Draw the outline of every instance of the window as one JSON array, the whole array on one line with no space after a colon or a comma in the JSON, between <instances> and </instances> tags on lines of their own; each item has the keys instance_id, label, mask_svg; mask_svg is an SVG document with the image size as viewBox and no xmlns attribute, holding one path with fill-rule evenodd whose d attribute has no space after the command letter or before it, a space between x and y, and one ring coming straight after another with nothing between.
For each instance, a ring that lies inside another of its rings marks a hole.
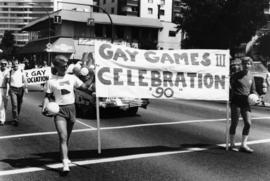
<instances>
[{"instance_id":1,"label":"window","mask_svg":"<svg viewBox=\"0 0 270 181\"><path fill-rule=\"evenodd\" d=\"M96 24L95 27L95 37L102 37L103 35L103 29L102 25L98 24Z\"/></svg>"},{"instance_id":2,"label":"window","mask_svg":"<svg viewBox=\"0 0 270 181\"><path fill-rule=\"evenodd\" d=\"M103 4L106 4L106 0L103 0Z\"/></svg>"},{"instance_id":3,"label":"window","mask_svg":"<svg viewBox=\"0 0 270 181\"><path fill-rule=\"evenodd\" d=\"M180 6L181 4L181 2L174 2L175 6Z\"/></svg>"},{"instance_id":4,"label":"window","mask_svg":"<svg viewBox=\"0 0 270 181\"><path fill-rule=\"evenodd\" d=\"M114 14L114 8L111 8L111 14Z\"/></svg>"},{"instance_id":5,"label":"window","mask_svg":"<svg viewBox=\"0 0 270 181\"><path fill-rule=\"evenodd\" d=\"M116 0L112 0L112 3L116 2L114 1Z\"/></svg>"},{"instance_id":6,"label":"window","mask_svg":"<svg viewBox=\"0 0 270 181\"><path fill-rule=\"evenodd\" d=\"M165 5L165 0L160 0L160 4L163 5Z\"/></svg>"},{"instance_id":7,"label":"window","mask_svg":"<svg viewBox=\"0 0 270 181\"><path fill-rule=\"evenodd\" d=\"M131 7L133 12L137 12L138 11L138 7Z\"/></svg>"},{"instance_id":8,"label":"window","mask_svg":"<svg viewBox=\"0 0 270 181\"><path fill-rule=\"evenodd\" d=\"M165 15L165 10L160 10L160 15L164 15L163 16Z\"/></svg>"},{"instance_id":9,"label":"window","mask_svg":"<svg viewBox=\"0 0 270 181\"><path fill-rule=\"evenodd\" d=\"M148 3L153 3L153 0L148 0Z\"/></svg>"},{"instance_id":10,"label":"window","mask_svg":"<svg viewBox=\"0 0 270 181\"><path fill-rule=\"evenodd\" d=\"M115 29L117 29L116 34L118 39L123 39L124 37L124 28L125 27L119 26Z\"/></svg>"},{"instance_id":11,"label":"window","mask_svg":"<svg viewBox=\"0 0 270 181\"><path fill-rule=\"evenodd\" d=\"M169 37L175 37L176 36L176 32L174 31L169 31Z\"/></svg>"},{"instance_id":12,"label":"window","mask_svg":"<svg viewBox=\"0 0 270 181\"><path fill-rule=\"evenodd\" d=\"M153 9L152 8L148 8L148 14L153 14Z\"/></svg>"}]
</instances>

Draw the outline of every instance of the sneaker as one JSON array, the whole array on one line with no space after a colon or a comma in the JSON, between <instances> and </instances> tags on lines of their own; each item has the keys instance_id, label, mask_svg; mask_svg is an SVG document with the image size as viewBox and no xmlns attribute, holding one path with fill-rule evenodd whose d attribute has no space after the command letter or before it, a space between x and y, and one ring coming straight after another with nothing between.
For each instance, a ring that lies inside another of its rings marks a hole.
<instances>
[{"instance_id":1,"label":"sneaker","mask_svg":"<svg viewBox=\"0 0 270 181\"><path fill-rule=\"evenodd\" d=\"M239 150L235 145L233 146L229 146L229 151L233 151L238 152Z\"/></svg>"},{"instance_id":2,"label":"sneaker","mask_svg":"<svg viewBox=\"0 0 270 181\"><path fill-rule=\"evenodd\" d=\"M0 126L4 126L4 123L2 122L0 122Z\"/></svg>"},{"instance_id":3,"label":"sneaker","mask_svg":"<svg viewBox=\"0 0 270 181\"><path fill-rule=\"evenodd\" d=\"M17 120L14 120L12 123L12 124L14 127L18 127L18 123L19 124Z\"/></svg>"},{"instance_id":4,"label":"sneaker","mask_svg":"<svg viewBox=\"0 0 270 181\"><path fill-rule=\"evenodd\" d=\"M239 151L247 153L253 153L254 151L254 150L247 146L241 146L239 150Z\"/></svg>"},{"instance_id":5,"label":"sneaker","mask_svg":"<svg viewBox=\"0 0 270 181\"><path fill-rule=\"evenodd\" d=\"M70 171L69 166L69 164L70 160L66 159L64 160L63 161L63 172L69 172Z\"/></svg>"},{"instance_id":6,"label":"sneaker","mask_svg":"<svg viewBox=\"0 0 270 181\"><path fill-rule=\"evenodd\" d=\"M71 160L67 159L67 163L70 164L72 163Z\"/></svg>"}]
</instances>

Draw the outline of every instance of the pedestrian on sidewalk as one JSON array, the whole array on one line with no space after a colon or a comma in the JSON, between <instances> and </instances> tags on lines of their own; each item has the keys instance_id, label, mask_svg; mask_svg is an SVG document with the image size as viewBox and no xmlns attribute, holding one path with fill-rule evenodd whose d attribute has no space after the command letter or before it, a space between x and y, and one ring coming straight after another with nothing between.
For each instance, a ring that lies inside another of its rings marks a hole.
<instances>
[{"instance_id":1,"label":"pedestrian on sidewalk","mask_svg":"<svg viewBox=\"0 0 270 181\"><path fill-rule=\"evenodd\" d=\"M9 84L9 70L7 69L7 65L8 63L6 59L1 59L0 62L0 100L1 98L0 105L0 126L3 126L6 120L6 112L8 100Z\"/></svg>"},{"instance_id":2,"label":"pedestrian on sidewalk","mask_svg":"<svg viewBox=\"0 0 270 181\"><path fill-rule=\"evenodd\" d=\"M43 103L42 113L46 115L46 107L49 102L52 101L56 102L60 107L59 113L53 116L56 129L58 133L59 139L59 143L61 158L63 165L63 172L70 172L69 165L70 161L68 155L68 144L74 124L76 121L76 115L75 104L74 106L75 101L74 88L82 89L87 90L90 84L90 82L83 83L79 78L73 75L66 73L68 65L68 59L63 55L57 55L52 62L55 70L55 74L47 81L45 88L45 97Z\"/></svg>"},{"instance_id":3,"label":"pedestrian on sidewalk","mask_svg":"<svg viewBox=\"0 0 270 181\"><path fill-rule=\"evenodd\" d=\"M242 117L244 122L244 125L242 133L242 140L241 145L239 151L250 153L254 152L252 151L254 150L247 146L247 141L251 125L251 108L248 100L248 96L251 94L256 94L255 83L254 78L250 71L253 62L251 58L249 57L243 57L241 62L242 66L242 70L232 75L231 78L230 82L231 86L230 94L231 102L231 114L230 137L230 145L229 149L234 151L238 151L238 149L235 145L235 134L239 119L240 113Z\"/></svg>"},{"instance_id":4,"label":"pedestrian on sidewalk","mask_svg":"<svg viewBox=\"0 0 270 181\"><path fill-rule=\"evenodd\" d=\"M11 100L12 110L12 115L13 119L12 123L14 126L18 126L19 116L19 115L21 111L21 105L22 107L24 93L28 93L27 84L26 78L25 78L23 70L19 68L19 63L17 59L13 59L15 60L12 60L12 68L10 71L10 90L9 92Z\"/></svg>"}]
</instances>

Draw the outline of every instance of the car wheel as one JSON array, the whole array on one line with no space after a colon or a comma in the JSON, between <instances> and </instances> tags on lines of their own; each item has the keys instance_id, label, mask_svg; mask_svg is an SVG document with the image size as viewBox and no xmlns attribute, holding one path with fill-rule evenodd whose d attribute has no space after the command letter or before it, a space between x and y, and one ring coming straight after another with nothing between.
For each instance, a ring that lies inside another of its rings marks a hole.
<instances>
[{"instance_id":1,"label":"car wheel","mask_svg":"<svg viewBox=\"0 0 270 181\"><path fill-rule=\"evenodd\" d=\"M75 105L76 113L76 117L82 117L82 107L80 105L76 104Z\"/></svg>"},{"instance_id":2,"label":"car wheel","mask_svg":"<svg viewBox=\"0 0 270 181\"><path fill-rule=\"evenodd\" d=\"M136 115L138 111L138 107L132 107L128 109L127 112L129 115Z\"/></svg>"}]
</instances>

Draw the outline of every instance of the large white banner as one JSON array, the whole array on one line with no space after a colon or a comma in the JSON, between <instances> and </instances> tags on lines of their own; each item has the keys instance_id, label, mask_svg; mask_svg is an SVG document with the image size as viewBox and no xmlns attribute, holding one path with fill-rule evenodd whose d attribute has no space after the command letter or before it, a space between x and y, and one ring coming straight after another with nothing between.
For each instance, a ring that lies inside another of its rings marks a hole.
<instances>
[{"instance_id":1,"label":"large white banner","mask_svg":"<svg viewBox=\"0 0 270 181\"><path fill-rule=\"evenodd\" d=\"M41 84L47 82L51 76L51 67L47 67L43 68L39 68L35 69L24 70L24 75L25 73L26 80L28 84Z\"/></svg>"},{"instance_id":2,"label":"large white banner","mask_svg":"<svg viewBox=\"0 0 270 181\"><path fill-rule=\"evenodd\" d=\"M197 50L193 49L187 50L141 50L118 45L114 45L106 42L101 42L97 41L95 44L96 76L96 93L98 97L120 97L143 98L156 98L169 99L176 98L189 99L212 100L228 100L229 96L229 50Z\"/></svg>"}]
</instances>

